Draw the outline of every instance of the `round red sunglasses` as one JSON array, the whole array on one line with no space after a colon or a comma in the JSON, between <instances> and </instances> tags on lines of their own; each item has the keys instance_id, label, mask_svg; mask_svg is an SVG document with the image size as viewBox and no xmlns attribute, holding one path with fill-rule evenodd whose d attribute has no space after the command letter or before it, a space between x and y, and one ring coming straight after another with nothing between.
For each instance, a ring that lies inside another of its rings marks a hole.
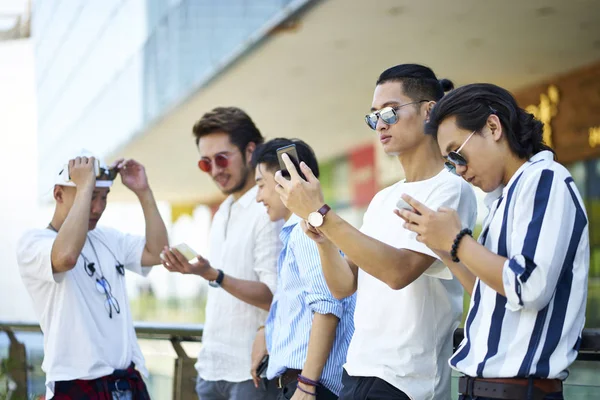
<instances>
[{"instance_id":1,"label":"round red sunglasses","mask_svg":"<svg viewBox=\"0 0 600 400\"><path fill-rule=\"evenodd\" d=\"M198 165L199 169L206 173L210 173L212 169L212 161L214 160L215 165L220 168L226 168L229 163L229 156L225 153L219 153L215 155L213 160L207 157L203 157L198 161Z\"/></svg>"}]
</instances>

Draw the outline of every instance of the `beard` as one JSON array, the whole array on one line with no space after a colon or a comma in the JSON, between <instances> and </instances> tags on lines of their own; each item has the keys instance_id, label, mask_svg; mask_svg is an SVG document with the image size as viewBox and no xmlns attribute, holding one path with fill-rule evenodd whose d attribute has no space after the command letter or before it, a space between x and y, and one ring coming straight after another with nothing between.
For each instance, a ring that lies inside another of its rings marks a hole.
<instances>
[{"instance_id":1,"label":"beard","mask_svg":"<svg viewBox=\"0 0 600 400\"><path fill-rule=\"evenodd\" d=\"M226 195L230 195L238 192L242 190L246 185L249 178L250 173L250 169L244 162L244 166L241 172L240 180L230 189L225 190L221 191Z\"/></svg>"}]
</instances>

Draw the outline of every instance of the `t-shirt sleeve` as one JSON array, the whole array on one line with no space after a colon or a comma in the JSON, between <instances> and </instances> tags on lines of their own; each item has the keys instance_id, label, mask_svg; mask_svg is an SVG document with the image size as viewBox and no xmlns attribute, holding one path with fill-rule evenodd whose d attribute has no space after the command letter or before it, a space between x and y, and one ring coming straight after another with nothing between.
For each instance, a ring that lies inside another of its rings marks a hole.
<instances>
[{"instance_id":1,"label":"t-shirt sleeve","mask_svg":"<svg viewBox=\"0 0 600 400\"><path fill-rule=\"evenodd\" d=\"M146 242L145 237L121 232L115 229L102 227L102 233L107 244L113 244L118 249L118 253L113 250L118 262L122 263L126 269L142 276L147 276L153 267L143 267L141 263L142 257Z\"/></svg>"},{"instance_id":2,"label":"t-shirt sleeve","mask_svg":"<svg viewBox=\"0 0 600 400\"><path fill-rule=\"evenodd\" d=\"M65 273L53 273L51 258L51 254L56 235L37 231L30 231L23 236L19 241L17 245L17 261L22 278L30 280L34 280L52 283L60 283Z\"/></svg>"}]
</instances>

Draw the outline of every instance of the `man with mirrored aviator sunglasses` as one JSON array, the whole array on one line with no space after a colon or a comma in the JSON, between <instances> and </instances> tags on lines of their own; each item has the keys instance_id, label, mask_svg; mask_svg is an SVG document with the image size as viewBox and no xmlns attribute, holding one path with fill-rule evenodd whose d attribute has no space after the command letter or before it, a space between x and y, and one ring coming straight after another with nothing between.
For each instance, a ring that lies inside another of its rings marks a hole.
<instances>
[{"instance_id":1,"label":"man with mirrored aviator sunglasses","mask_svg":"<svg viewBox=\"0 0 600 400\"><path fill-rule=\"evenodd\" d=\"M452 351L452 335L459 323L462 312L462 292L460 284L440 261L440 256L416 240L415 234L390 220L402 194L409 193L434 208L447 207L458 210L464 227L473 228L476 215L476 200L472 188L458 177L445 171L439 148L435 139L424 134L424 125L433 106L453 84L446 80L439 81L431 69L421 65L403 64L388 69L382 73L376 83L371 111L366 117L367 125L378 134L382 147L387 154L397 156L404 170L406 178L376 194L365 213L361 229L357 230L324 205L323 194L318 181L306 165L301 164L301 170L308 179L302 179L288 160L288 168L292 177L290 182L278 175L276 179L281 186L279 192L286 207L312 225L308 236L317 241L325 278L332 293L336 298L344 298L356 292L355 331L349 347L340 399L346 400L379 399L450 399L450 369L446 362ZM341 256L339 250L345 253L345 258Z\"/></svg>"},{"instance_id":2,"label":"man with mirrored aviator sunglasses","mask_svg":"<svg viewBox=\"0 0 600 400\"><path fill-rule=\"evenodd\" d=\"M52 219L46 228L29 231L18 242L17 259L23 281L30 295L44 335L44 359L42 368L46 374L46 398L58 400L81 399L101 400L110 399L150 399L139 371L147 375L142 354L137 342L126 292L125 269L146 276L151 266L160 264L160 251L168 244L166 228L160 215L143 166L135 160L119 160L110 168L104 166L92 155L82 152L59 170L55 176L53 194L56 205ZM145 216L146 236L142 237L124 234L111 228L96 226L106 207L110 187L117 175L121 175L122 183L138 197Z\"/></svg>"},{"instance_id":3,"label":"man with mirrored aviator sunglasses","mask_svg":"<svg viewBox=\"0 0 600 400\"><path fill-rule=\"evenodd\" d=\"M437 252L446 254L447 264L472 296L465 327L465 337L449 364L464 375L459 381L460 399L558 400L563 398L562 381L568 377L568 368L576 358L584 325L590 250L587 214L582 199L568 170L554 160L553 150L543 142L543 124L518 106L512 95L507 90L491 84L472 84L456 89L433 108L426 132L437 138L442 154L447 155L447 168L488 193L485 202L489 210L478 241L462 228L455 211L447 209L434 210L409 197L404 197L421 215L405 210L397 213L406 221L405 227L418 234L418 240Z\"/></svg>"},{"instance_id":4,"label":"man with mirrored aviator sunglasses","mask_svg":"<svg viewBox=\"0 0 600 400\"><path fill-rule=\"evenodd\" d=\"M174 272L199 275L208 281L210 286L208 294L202 347L196 366L198 377L196 390L201 400L247 400L277 398L277 387L255 388L251 374L251 357L253 340L257 331L263 328L276 286L277 276L277 261L282 245L279 235L283 221L271 222L264 206L255 202L257 190L251 158L256 146L263 142L263 137L251 118L241 109L234 107L218 107L207 113L194 125L193 130L200 157L198 164L200 170L210 175L220 191L228 197L220 206L213 219L210 234L210 260L198 255L198 261L191 263L176 249L163 249L164 267Z\"/></svg>"}]
</instances>

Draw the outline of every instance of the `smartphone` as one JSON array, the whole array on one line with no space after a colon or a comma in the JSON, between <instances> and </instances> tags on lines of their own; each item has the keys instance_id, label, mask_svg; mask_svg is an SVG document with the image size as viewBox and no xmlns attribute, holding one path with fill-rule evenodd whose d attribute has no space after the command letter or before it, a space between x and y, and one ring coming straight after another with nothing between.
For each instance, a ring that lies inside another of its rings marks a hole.
<instances>
[{"instance_id":1,"label":"smartphone","mask_svg":"<svg viewBox=\"0 0 600 400\"><path fill-rule=\"evenodd\" d=\"M304 178L300 170L299 165L299 159L296 148L295 144L290 145L286 146L277 149L277 155L282 175L285 179L290 179L290 175L286 165L282 158L283 153L288 154L292 162L301 176Z\"/></svg>"},{"instance_id":2,"label":"smartphone","mask_svg":"<svg viewBox=\"0 0 600 400\"><path fill-rule=\"evenodd\" d=\"M172 247L172 248L176 249L189 261L190 261L196 258L198 253L194 251L191 247L184 243L182 243L177 245Z\"/></svg>"},{"instance_id":3,"label":"smartphone","mask_svg":"<svg viewBox=\"0 0 600 400\"><path fill-rule=\"evenodd\" d=\"M397 203L396 206L397 208L402 210L402 209L410 211L414 211L413 207L408 204L404 199L400 198Z\"/></svg>"},{"instance_id":4,"label":"smartphone","mask_svg":"<svg viewBox=\"0 0 600 400\"><path fill-rule=\"evenodd\" d=\"M257 376L260 377L266 370L268 366L269 355L265 355L259 364L256 371Z\"/></svg>"},{"instance_id":5,"label":"smartphone","mask_svg":"<svg viewBox=\"0 0 600 400\"><path fill-rule=\"evenodd\" d=\"M396 206L398 209L402 210L402 209L410 211L419 215L421 214L416 210L409 204L404 200L405 199L400 198L397 203Z\"/></svg>"}]
</instances>

